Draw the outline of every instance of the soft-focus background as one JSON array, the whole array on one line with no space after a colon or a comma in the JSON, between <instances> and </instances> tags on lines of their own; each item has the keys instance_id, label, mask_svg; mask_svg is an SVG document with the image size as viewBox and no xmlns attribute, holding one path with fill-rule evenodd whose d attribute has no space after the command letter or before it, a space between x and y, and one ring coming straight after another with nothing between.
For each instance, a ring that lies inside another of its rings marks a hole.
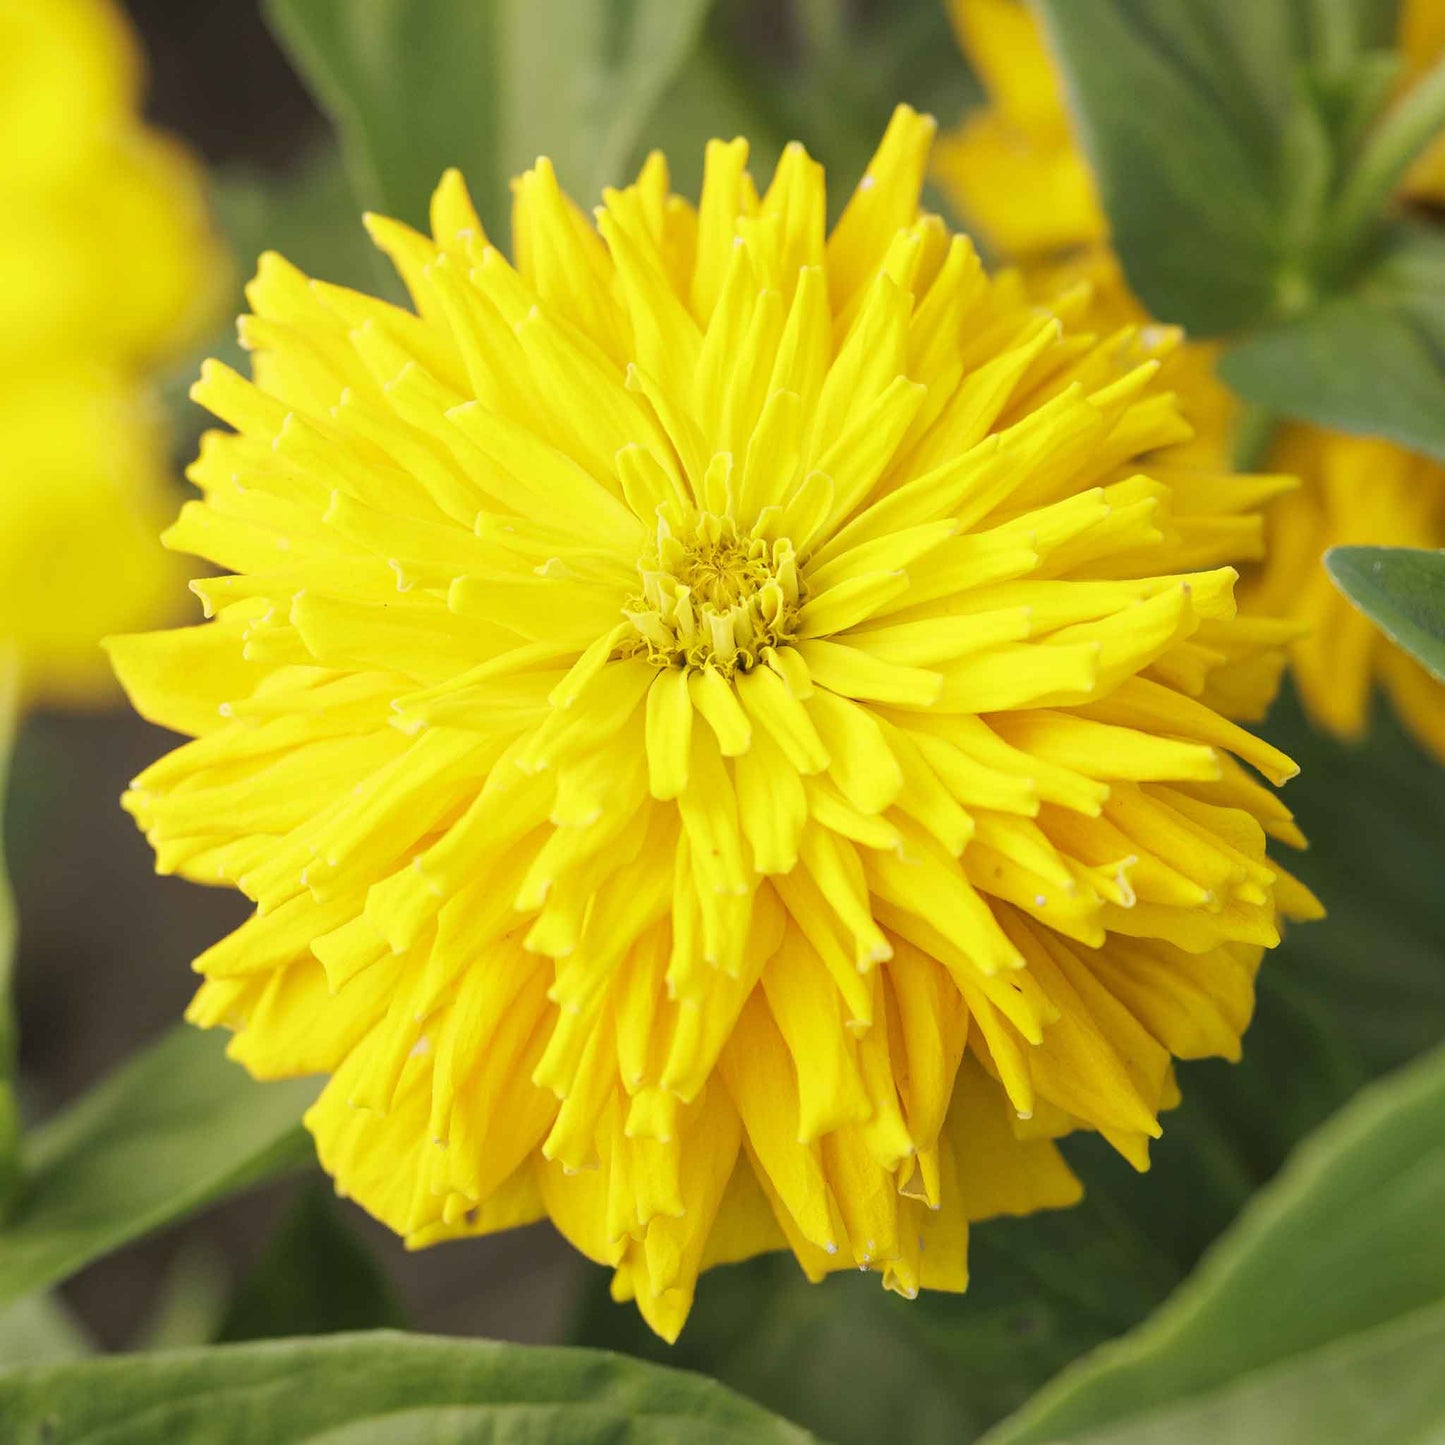
<instances>
[{"instance_id":1,"label":"soft-focus background","mask_svg":"<svg viewBox=\"0 0 1445 1445\"><path fill-rule=\"evenodd\" d=\"M502 1339L603 1344L706 1370L836 1440L966 1438L1017 1404L1059 1365L1134 1324L1169 1293L1296 1141L1372 1078L1438 1041L1445 1021L1445 889L1440 888L1445 778L1381 709L1369 744L1351 749L1308 732L1287 692L1268 730L1305 768L1286 796L1315 845L1298 870L1332 908L1330 924L1297 933L1267 962L1244 1064L1184 1064L1185 1106L1168 1119L1152 1174L1140 1180L1104 1149L1068 1145L1091 1191L1084 1206L1066 1215L983 1225L975 1233L970 1294L906 1303L852 1277L809 1289L788 1260L769 1259L705 1276L688 1332L671 1352L607 1297L605 1279L545 1226L412 1256L352 1206L333 1204L314 1165L88 1269L63 1288L82 1325L109 1348L247 1334L245 1308L295 1261L331 1276L329 1329L401 1319L415 1329ZM153 876L150 850L116 804L126 781L166 745L155 730L120 709L29 714L18 743L6 820L7 847L21 927L17 977L22 1105L28 1120L45 1119L179 1017L193 987L188 960L244 916L239 897ZM979 96L937 1L719 0L700 46L644 131L667 141L678 189L694 189L705 138L747 130L759 172L792 134L828 164L838 197L851 188L894 102L906 99L955 125ZM149 57L148 117L186 140L210 166L214 212L236 258L232 313L257 251L274 246L315 276L374 288L385 284L366 245L330 131L249 0L131 0L127 7ZM178 481L203 420L183 395L202 353L235 354L229 325L165 381ZM310 1304L296 1299L290 1317L304 1327Z\"/></svg>"}]
</instances>

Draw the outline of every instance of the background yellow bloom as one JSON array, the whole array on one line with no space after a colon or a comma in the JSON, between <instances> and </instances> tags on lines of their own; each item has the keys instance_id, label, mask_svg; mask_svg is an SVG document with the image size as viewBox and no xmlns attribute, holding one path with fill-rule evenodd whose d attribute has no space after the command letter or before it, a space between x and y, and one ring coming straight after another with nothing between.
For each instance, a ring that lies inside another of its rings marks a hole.
<instances>
[{"instance_id":1,"label":"background yellow bloom","mask_svg":"<svg viewBox=\"0 0 1445 1445\"><path fill-rule=\"evenodd\" d=\"M1400 88L1407 89L1445 54L1445 7L1436 0L1401 0L1400 21L1400 45L1403 65ZM1412 197L1445 205L1445 136L1440 136L1418 159L1404 182L1406 193Z\"/></svg>"},{"instance_id":2,"label":"background yellow bloom","mask_svg":"<svg viewBox=\"0 0 1445 1445\"><path fill-rule=\"evenodd\" d=\"M166 434L145 386L148 372L191 342L214 313L224 275L194 165L178 147L140 122L140 60L124 16L106 0L3 0L0 9L0 309L0 636L20 652L23 691L29 698L74 703L108 698L112 690L98 641L104 633L154 620L176 574L152 538L171 505Z\"/></svg>"},{"instance_id":3,"label":"background yellow bloom","mask_svg":"<svg viewBox=\"0 0 1445 1445\"><path fill-rule=\"evenodd\" d=\"M1011 258L1035 257L1105 240L1108 229L1087 161L1075 142L1067 109L1039 28L1021 0L948 0L949 14L959 38L988 94L989 104L940 137L933 160L934 175L969 226L997 254Z\"/></svg>"}]
</instances>

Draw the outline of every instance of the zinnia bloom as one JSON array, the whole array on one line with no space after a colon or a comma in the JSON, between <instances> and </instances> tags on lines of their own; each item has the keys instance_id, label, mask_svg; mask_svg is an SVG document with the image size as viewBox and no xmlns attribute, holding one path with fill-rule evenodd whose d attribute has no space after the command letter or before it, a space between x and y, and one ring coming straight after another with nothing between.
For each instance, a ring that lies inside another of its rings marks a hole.
<instances>
[{"instance_id":1,"label":"zinnia bloom","mask_svg":"<svg viewBox=\"0 0 1445 1445\"><path fill-rule=\"evenodd\" d=\"M114 684L97 641L106 631L158 622L179 577L154 536L173 506L167 485L164 431L144 387L146 373L189 341L214 307L223 270L206 219L198 176L186 155L139 120L139 56L121 12L101 0L0 3L0 350L0 646L18 652L23 688L31 698L76 702L108 697Z\"/></svg>"},{"instance_id":2,"label":"zinnia bloom","mask_svg":"<svg viewBox=\"0 0 1445 1445\"><path fill-rule=\"evenodd\" d=\"M1299 842L1289 814L1249 768L1280 782L1292 763L1201 699L1233 646L1232 550L1274 480L1196 474L1170 460L1190 431L1158 377L1153 334L1073 332L918 206L934 123L903 108L830 236L821 168L794 144L760 196L741 140L709 145L699 206L673 195L660 154L588 221L542 161L515 183L515 266L490 244L455 172L435 192L429 238L379 217L367 224L406 282L416 313L308 279L271 254L249 289L253 381L210 363L194 395L235 430L208 434L191 474L204 499L186 504L167 541L231 572L195 583L209 622L113 644L118 671L142 713L195 739L147 769L125 799L169 872L242 890L256 916L201 956L192 1020L236 1030L231 1052L257 1076L331 1075L307 1122L336 1185L417 1245L549 1217L669 1339L682 1327L702 1268L787 1248L810 1276L863 1266L900 1293L964 1288L969 1221L1072 1203L1080 1188L1052 1140L1096 1128L1139 1168L1175 1091L1170 1056L1237 1055L1257 967L1284 910L1313 912L1310 896L1266 858L1266 835Z\"/></svg>"},{"instance_id":3,"label":"zinnia bloom","mask_svg":"<svg viewBox=\"0 0 1445 1445\"><path fill-rule=\"evenodd\" d=\"M1231 559L1247 565L1239 602L1257 644L1246 666L1223 675L1233 716L1259 718L1273 695L1280 655L1263 646L1267 639L1285 645L1301 702L1313 723L1348 741L1365 732L1374 680L1382 681L1401 719L1423 745L1445 761L1445 688L1356 614L1330 583L1320 558L1333 545L1364 543L1433 548L1445 545L1445 469L1388 443L1300 425L1283 429L1269 456L1270 465L1300 478L1300 488L1267 508L1268 545L1236 551ZM1036 294L1052 295L1071 278L1086 285L1088 300L1077 319L1095 331L1126 323L1146 327L1148 316L1131 292L1110 249L1090 178L1086 189L1069 180L1067 196L1087 195L1088 204L1061 198L1044 180L1022 185L1005 175L1088 173L1086 159L1072 138L1059 80L1035 21L1021 0L951 0L950 11L967 54L988 88L991 104L939 143L933 175L959 213L976 221L993 246L1019 263ZM1195 433L1188 453L1202 465L1225 467L1233 451L1240 407L1214 373L1219 344L1180 341L1166 365ZM1432 0L1406 0L1401 12L1402 88L1416 81L1445 52L1445 7ZM1444 137L1419 160L1407 180L1406 195L1425 200L1445 198Z\"/></svg>"}]
</instances>

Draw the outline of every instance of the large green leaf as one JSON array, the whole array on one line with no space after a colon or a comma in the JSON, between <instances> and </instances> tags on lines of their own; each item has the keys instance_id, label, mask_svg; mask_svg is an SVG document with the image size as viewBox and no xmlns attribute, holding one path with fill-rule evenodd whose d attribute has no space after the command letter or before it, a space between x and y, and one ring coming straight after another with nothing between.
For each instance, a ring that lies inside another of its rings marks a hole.
<instances>
[{"instance_id":1,"label":"large green leaf","mask_svg":"<svg viewBox=\"0 0 1445 1445\"><path fill-rule=\"evenodd\" d=\"M1313 846L1289 864L1327 901L1327 921L1292 930L1261 970L1257 1010L1239 1065L1210 1061L1180 1065L1184 1104L1166 1117L1149 1174L1138 1176L1094 1137L1067 1140L1064 1148L1087 1186L1084 1202L1073 1210L985 1223L971 1233L971 1289L962 1297L926 1294L911 1303L883 1293L874 1277L846 1276L810 1287L787 1258L774 1258L711 1273L701 1280L694 1312L677 1345L665 1351L636 1320L634 1310L611 1303L599 1270L575 1338L706 1371L841 1445L867 1445L891 1432L920 1445L960 1445L1018 1406L1070 1360L1136 1325L1167 1297L1300 1139L1372 1079L1436 1044L1445 1012L1445 890L1439 889L1440 819L1445 816L1445 772L1423 757L1382 710L1369 745L1349 748L1310 730L1287 694L1268 732L1303 765L1285 792ZM1351 826L1339 825L1346 798Z\"/></svg>"},{"instance_id":2,"label":"large green leaf","mask_svg":"<svg viewBox=\"0 0 1445 1445\"><path fill-rule=\"evenodd\" d=\"M1157 316L1183 324L1198 335L1225 334L1307 308L1321 291L1345 283L1379 224L1390 194L1412 158L1445 116L1445 75L1423 84L1381 119L1394 77L1395 0L1092 0L1040 0L1125 269L1138 294Z\"/></svg>"},{"instance_id":3,"label":"large green leaf","mask_svg":"<svg viewBox=\"0 0 1445 1445\"><path fill-rule=\"evenodd\" d=\"M1041 0L1053 47L1066 73L1078 131L1092 161L1118 249L1134 289L1155 314L1180 323L1199 335L1232 331L1272 308L1285 248L1279 217L1285 203L1279 137L1287 113L1296 42L1287 5L1233 0L1202 6L1190 0L1099 0L1089 4Z\"/></svg>"},{"instance_id":4,"label":"large green leaf","mask_svg":"<svg viewBox=\"0 0 1445 1445\"><path fill-rule=\"evenodd\" d=\"M1445 460L1445 234L1421 225L1400 225L1389 234L1372 266L1351 292L1329 298L1297 318L1265 327L1231 347L1221 362L1221 374L1243 396L1270 409L1340 430L1381 436Z\"/></svg>"},{"instance_id":5,"label":"large green leaf","mask_svg":"<svg viewBox=\"0 0 1445 1445\"><path fill-rule=\"evenodd\" d=\"M21 1445L212 1445L320 1445L443 1445L504 1440L539 1445L723 1445L806 1445L806 1433L703 1378L594 1352L536 1348L378 1332L159 1355L134 1356L0 1375L0 1439Z\"/></svg>"},{"instance_id":6,"label":"large green leaf","mask_svg":"<svg viewBox=\"0 0 1445 1445\"><path fill-rule=\"evenodd\" d=\"M427 0L268 0L267 13L285 47L337 127L363 203L415 224L424 224L430 193L446 166L462 169L487 227L498 239L507 235L508 180L544 153L551 157L564 184L588 205L604 185L620 182L646 120L697 41L709 0Z\"/></svg>"},{"instance_id":7,"label":"large green leaf","mask_svg":"<svg viewBox=\"0 0 1445 1445\"><path fill-rule=\"evenodd\" d=\"M312 1079L260 1086L224 1056L224 1038L180 1025L157 1044L125 1064L64 1113L26 1137L22 1186L0 1237L0 1304L63 1279L96 1259L207 1204L301 1162L311 1151L298 1120L318 1088Z\"/></svg>"},{"instance_id":8,"label":"large green leaf","mask_svg":"<svg viewBox=\"0 0 1445 1445\"><path fill-rule=\"evenodd\" d=\"M405 1322L399 1301L376 1259L340 1216L333 1192L318 1181L307 1186L230 1306L216 1339L227 1342L404 1326Z\"/></svg>"},{"instance_id":9,"label":"large green leaf","mask_svg":"<svg viewBox=\"0 0 1445 1445\"><path fill-rule=\"evenodd\" d=\"M1392 547L1342 546L1328 550L1324 561L1332 578L1345 594L1399 646L1411 653L1438 678L1445 681L1445 551Z\"/></svg>"},{"instance_id":10,"label":"large green leaf","mask_svg":"<svg viewBox=\"0 0 1445 1445\"><path fill-rule=\"evenodd\" d=\"M1439 1050L1361 1096L1301 1147L1277 1181L1258 1198L1187 1283L1145 1326L1080 1363L987 1438L991 1445L1067 1440L1108 1445L1166 1439L1172 1442L1227 1440L1253 1445L1289 1439L1320 1445L1436 1438L1445 1433L1445 1376L1438 1368L1445 1342L1445 1252L1439 1248L1439 1225L1445 1217L1445 1050Z\"/></svg>"}]
</instances>

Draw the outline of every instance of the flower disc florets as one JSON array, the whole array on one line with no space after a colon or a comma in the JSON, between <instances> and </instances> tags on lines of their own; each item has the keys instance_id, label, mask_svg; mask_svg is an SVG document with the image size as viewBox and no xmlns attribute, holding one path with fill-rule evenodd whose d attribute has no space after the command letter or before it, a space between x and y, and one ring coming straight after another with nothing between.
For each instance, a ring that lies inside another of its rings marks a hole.
<instances>
[{"instance_id":1,"label":"flower disc florets","mask_svg":"<svg viewBox=\"0 0 1445 1445\"><path fill-rule=\"evenodd\" d=\"M1053 1139L1095 1128L1140 1168L1174 1094L1171 1057L1237 1053L1258 964L1285 911L1314 905L1266 853L1266 835L1300 841L1270 789L1293 765L1225 715L1269 673L1274 640L1235 617L1231 560L1259 546L1258 502L1279 484L1184 464L1190 425L1157 375L1167 334L1072 329L1078 296L1042 306L917 204L934 125L902 108L831 235L821 168L792 145L760 194L742 141L710 144L698 207L673 194L660 156L588 220L542 161L515 184L515 266L488 242L457 175L437 190L430 237L372 217L416 304L414 312L308 280L276 257L263 258L241 334L255 352L253 382L209 364L194 394L235 430L209 434L190 473L200 490L168 537L227 571L193 583L211 619L199 627L115 643L117 668L144 713L195 738L139 776L126 799L167 870L242 889L256 915L201 956L192 1019L237 1030L231 1051L257 1075L329 1074L307 1123L338 1186L417 1245L549 1217L667 1337L681 1329L701 1270L770 1249L789 1249L811 1277L861 1265L901 1294L965 1287L969 1221L1071 1203L1080 1191Z\"/></svg>"},{"instance_id":2,"label":"flower disc florets","mask_svg":"<svg viewBox=\"0 0 1445 1445\"><path fill-rule=\"evenodd\" d=\"M642 593L629 599L625 610L648 657L660 667L715 668L726 678L757 665L767 651L792 640L797 630L801 592L797 561L788 538L770 539L741 529L732 517L708 512L681 513L677 507L660 507L656 551L641 562Z\"/></svg>"}]
</instances>

